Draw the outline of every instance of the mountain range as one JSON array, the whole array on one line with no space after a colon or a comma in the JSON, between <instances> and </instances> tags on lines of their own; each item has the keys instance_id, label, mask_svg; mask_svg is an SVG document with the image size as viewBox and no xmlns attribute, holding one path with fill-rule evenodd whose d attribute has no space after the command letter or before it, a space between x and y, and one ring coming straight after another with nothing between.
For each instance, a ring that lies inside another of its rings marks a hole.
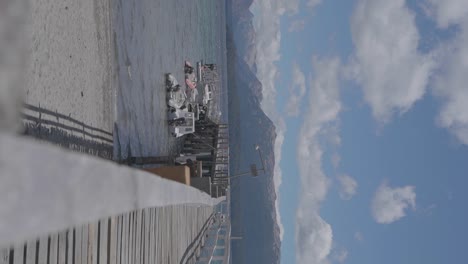
<instances>
[{"instance_id":1,"label":"mountain range","mask_svg":"<svg viewBox=\"0 0 468 264\"><path fill-rule=\"evenodd\" d=\"M261 108L262 94L262 85L256 76L256 63L255 32L253 24L254 15L249 10L253 0L234 0L226 1L228 65L228 77L229 101L228 105L230 132L230 174L234 175L248 171L250 164L256 164L258 169L262 167L261 156L265 164L265 174L260 171L258 177L245 176L231 181L231 207L232 235L243 239L232 241L232 263L279 263L281 242L280 237L280 230L277 222L275 206L276 195L273 178L273 169L275 164L274 145L276 138L275 126ZM255 145L260 147L261 154L256 150Z\"/></svg>"}]
</instances>

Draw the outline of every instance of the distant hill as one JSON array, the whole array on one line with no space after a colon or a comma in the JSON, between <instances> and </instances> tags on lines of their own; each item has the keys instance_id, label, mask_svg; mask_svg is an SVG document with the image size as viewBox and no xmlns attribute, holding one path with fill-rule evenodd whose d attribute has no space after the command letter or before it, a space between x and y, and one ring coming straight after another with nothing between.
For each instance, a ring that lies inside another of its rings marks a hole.
<instances>
[{"instance_id":1,"label":"distant hill","mask_svg":"<svg viewBox=\"0 0 468 264\"><path fill-rule=\"evenodd\" d=\"M273 179L273 169L275 164L274 145L276 138L275 126L262 110L260 104L262 97L262 85L255 75L255 33L253 25L253 14L248 10L253 0L235 0L227 2L228 35L227 40L228 46L229 120L230 126L231 174L234 174L247 171L250 163L255 163L261 168L261 161L253 145L258 144L261 148L267 170L266 174L261 174L258 178L245 177L232 182L232 231L234 236L243 236L242 240L232 242L233 256L233 263L279 263L281 242L280 237L280 231L277 223L275 205L276 196Z\"/></svg>"}]
</instances>

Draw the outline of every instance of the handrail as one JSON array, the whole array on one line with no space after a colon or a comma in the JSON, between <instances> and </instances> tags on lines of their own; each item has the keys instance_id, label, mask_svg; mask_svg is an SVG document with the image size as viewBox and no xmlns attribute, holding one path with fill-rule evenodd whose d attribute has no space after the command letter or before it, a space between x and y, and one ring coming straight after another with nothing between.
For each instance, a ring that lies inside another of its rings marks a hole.
<instances>
[{"instance_id":1,"label":"handrail","mask_svg":"<svg viewBox=\"0 0 468 264\"><path fill-rule=\"evenodd\" d=\"M205 223L201 230L195 239L187 249L187 250L184 254L180 262L180 264L185 264L189 262L196 254L197 250L202 246L203 237L205 236L207 230L208 230L215 215L215 213L212 213ZM188 253L189 252L192 252L189 256ZM188 257L187 258L187 259L184 258Z\"/></svg>"},{"instance_id":2,"label":"handrail","mask_svg":"<svg viewBox=\"0 0 468 264\"><path fill-rule=\"evenodd\" d=\"M192 187L158 177L148 173L82 154L69 152L60 148L38 142L34 140L0 133L0 196L2 203L0 207L1 222L0 227L0 247L36 238L42 234L47 234L107 217L139 209L180 204L198 204L211 206L218 203L222 199L213 199L206 194Z\"/></svg>"}]
</instances>

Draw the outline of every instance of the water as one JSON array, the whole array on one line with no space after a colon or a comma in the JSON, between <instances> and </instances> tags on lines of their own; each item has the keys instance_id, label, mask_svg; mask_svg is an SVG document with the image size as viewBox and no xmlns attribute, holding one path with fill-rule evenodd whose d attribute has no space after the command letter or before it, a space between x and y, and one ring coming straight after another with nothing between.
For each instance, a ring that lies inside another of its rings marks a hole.
<instances>
[{"instance_id":1,"label":"water","mask_svg":"<svg viewBox=\"0 0 468 264\"><path fill-rule=\"evenodd\" d=\"M170 136L167 125L164 79L164 73L171 73L182 83L184 78L183 67L185 60L189 60L194 64L201 59L208 63L215 63L221 66L222 90L219 96L220 109L223 113L222 119L227 120L226 78L225 7L224 1L210 0L195 1L175 0L166 0L156 1L152 0L130 1L119 0L113 8L113 24L116 50L114 56L117 67L116 107L115 111L114 142L115 147L113 155L117 158L125 158L129 155L138 156L157 156L168 155L175 152L178 140Z\"/></svg>"}]
</instances>

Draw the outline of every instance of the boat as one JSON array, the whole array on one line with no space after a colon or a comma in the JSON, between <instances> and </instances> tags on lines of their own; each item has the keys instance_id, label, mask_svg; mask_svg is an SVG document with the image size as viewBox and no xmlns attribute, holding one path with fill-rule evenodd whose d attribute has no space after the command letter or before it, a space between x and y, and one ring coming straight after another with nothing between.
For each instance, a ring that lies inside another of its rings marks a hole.
<instances>
[{"instance_id":1,"label":"boat","mask_svg":"<svg viewBox=\"0 0 468 264\"><path fill-rule=\"evenodd\" d=\"M203 104L206 105L212 100L213 100L213 94L211 86L207 84L205 84L204 89L203 100Z\"/></svg>"},{"instance_id":2,"label":"boat","mask_svg":"<svg viewBox=\"0 0 468 264\"><path fill-rule=\"evenodd\" d=\"M185 92L179 84L175 77L171 74L169 73L167 74L166 75L166 79L167 101L167 105L171 108L178 109L182 108L185 104L187 97L186 93Z\"/></svg>"},{"instance_id":3,"label":"boat","mask_svg":"<svg viewBox=\"0 0 468 264\"><path fill-rule=\"evenodd\" d=\"M198 79L197 78L194 67L192 65L189 61L185 61L184 69L185 77L185 82L187 86L187 88L192 90L196 89Z\"/></svg>"},{"instance_id":4,"label":"boat","mask_svg":"<svg viewBox=\"0 0 468 264\"><path fill-rule=\"evenodd\" d=\"M191 98L187 98L187 94L185 90L180 85L175 77L169 72L166 76L166 88L167 94L168 116L168 124L170 128L170 133L175 137L179 137L195 132L195 120L198 119L198 106L195 113L191 106L188 110L187 105L190 106L190 102L191 100L195 101L198 93L196 89L190 92Z\"/></svg>"},{"instance_id":5,"label":"boat","mask_svg":"<svg viewBox=\"0 0 468 264\"><path fill-rule=\"evenodd\" d=\"M168 112L168 122L170 129L170 133L175 137L180 137L184 135L190 134L195 132L195 122L194 113L188 111L186 107L185 109L177 109Z\"/></svg>"}]
</instances>

